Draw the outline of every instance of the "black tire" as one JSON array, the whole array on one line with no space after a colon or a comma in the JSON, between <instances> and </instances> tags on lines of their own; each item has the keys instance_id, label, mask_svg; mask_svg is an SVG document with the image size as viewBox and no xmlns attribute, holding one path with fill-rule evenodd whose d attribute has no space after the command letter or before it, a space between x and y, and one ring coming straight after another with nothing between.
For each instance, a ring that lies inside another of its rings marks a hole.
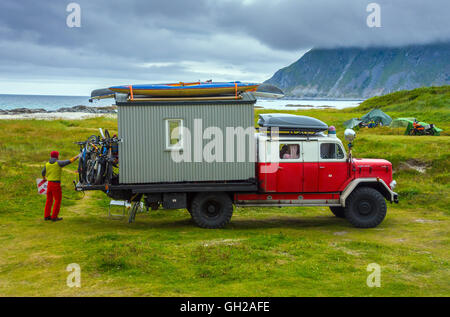
<instances>
[{"instance_id":1,"label":"black tire","mask_svg":"<svg viewBox=\"0 0 450 317\"><path fill-rule=\"evenodd\" d=\"M94 184L95 182L95 171L94 166L95 168L95 162L91 160L90 159L87 163L86 174L86 180L88 184Z\"/></svg>"},{"instance_id":2,"label":"black tire","mask_svg":"<svg viewBox=\"0 0 450 317\"><path fill-rule=\"evenodd\" d=\"M331 211L336 217L341 218L345 218L345 208L343 207L329 207Z\"/></svg>"},{"instance_id":3,"label":"black tire","mask_svg":"<svg viewBox=\"0 0 450 317\"><path fill-rule=\"evenodd\" d=\"M196 195L192 202L190 210L192 218L197 225L202 228L206 228L210 229L221 228L228 224L232 216L233 210L233 206L230 197L223 193L212 193L204 194L203 193Z\"/></svg>"},{"instance_id":4,"label":"black tire","mask_svg":"<svg viewBox=\"0 0 450 317\"><path fill-rule=\"evenodd\" d=\"M369 187L361 187L352 192L352 194L347 198L345 210L345 217L353 226L360 228L373 228L379 225L384 219L386 215L387 208L385 199L379 191Z\"/></svg>"},{"instance_id":5,"label":"black tire","mask_svg":"<svg viewBox=\"0 0 450 317\"><path fill-rule=\"evenodd\" d=\"M104 169L104 167L102 163L99 163L97 167L97 169L95 179L95 185L99 185L103 183Z\"/></svg>"},{"instance_id":6,"label":"black tire","mask_svg":"<svg viewBox=\"0 0 450 317\"><path fill-rule=\"evenodd\" d=\"M83 159L81 156L78 163L78 170L77 168L78 173L79 181L82 185L83 184L85 183L85 170L83 164Z\"/></svg>"}]
</instances>

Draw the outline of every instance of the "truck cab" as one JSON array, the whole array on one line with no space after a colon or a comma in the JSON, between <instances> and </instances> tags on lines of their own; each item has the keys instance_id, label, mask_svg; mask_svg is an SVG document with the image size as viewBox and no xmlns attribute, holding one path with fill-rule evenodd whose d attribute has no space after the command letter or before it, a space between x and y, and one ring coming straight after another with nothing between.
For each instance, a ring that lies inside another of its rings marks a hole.
<instances>
[{"instance_id":1,"label":"truck cab","mask_svg":"<svg viewBox=\"0 0 450 317\"><path fill-rule=\"evenodd\" d=\"M300 116L282 115L282 122L278 115L274 115L276 124L271 126L281 129L274 136L272 131L266 131L256 134L257 154L256 166L258 185L258 193L241 193L233 195L236 206L328 206L337 217L346 218L356 227L375 227L384 219L387 209L385 201L398 202L398 195L393 191L396 183L392 178L392 165L389 161L381 159L363 159L353 158L351 154L351 143L356 135L353 130L346 131L346 138L349 134L349 152L347 152L343 143L336 135L335 127L328 128L324 123L313 118L297 118Z\"/></svg>"},{"instance_id":2,"label":"truck cab","mask_svg":"<svg viewBox=\"0 0 450 317\"><path fill-rule=\"evenodd\" d=\"M321 192L337 192L349 179L349 173L347 161L347 155L340 139L327 137L321 134L309 137L303 136L280 137L279 139L273 139L264 135L258 134L258 170L259 190L263 192L277 192L281 193L298 192L314 193Z\"/></svg>"},{"instance_id":3,"label":"truck cab","mask_svg":"<svg viewBox=\"0 0 450 317\"><path fill-rule=\"evenodd\" d=\"M392 182L392 164L386 160L378 159L362 159L354 158L350 159L341 140L336 138L334 134L325 135L322 133L311 137L300 136L282 137L275 140L264 135L258 135L258 169L259 191L264 192L277 192L281 193L298 192L313 193L342 192L349 183L357 178L378 178L390 187Z\"/></svg>"}]
</instances>

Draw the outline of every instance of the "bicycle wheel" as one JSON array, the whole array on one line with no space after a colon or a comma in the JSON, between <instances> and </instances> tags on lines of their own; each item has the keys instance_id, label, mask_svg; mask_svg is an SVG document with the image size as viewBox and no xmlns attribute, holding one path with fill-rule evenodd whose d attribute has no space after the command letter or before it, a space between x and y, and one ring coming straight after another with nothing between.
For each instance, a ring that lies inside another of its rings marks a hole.
<instances>
[{"instance_id":1,"label":"bicycle wheel","mask_svg":"<svg viewBox=\"0 0 450 317\"><path fill-rule=\"evenodd\" d=\"M97 167L95 178L95 185L99 185L103 183L104 170L104 164L100 163L99 163Z\"/></svg>"}]
</instances>

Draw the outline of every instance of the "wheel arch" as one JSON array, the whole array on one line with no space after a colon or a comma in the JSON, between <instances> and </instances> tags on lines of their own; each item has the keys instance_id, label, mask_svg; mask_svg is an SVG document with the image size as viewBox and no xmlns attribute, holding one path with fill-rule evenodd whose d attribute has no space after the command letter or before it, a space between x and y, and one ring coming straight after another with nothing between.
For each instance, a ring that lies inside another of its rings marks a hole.
<instances>
[{"instance_id":1,"label":"wheel arch","mask_svg":"<svg viewBox=\"0 0 450 317\"><path fill-rule=\"evenodd\" d=\"M392 202L397 201L397 194L391 190L388 186L382 179L378 178L358 178L349 183L342 193L340 197L340 202L343 207L345 207L346 201L349 195L356 189L362 187L369 187L375 189L381 193L386 200Z\"/></svg>"}]
</instances>

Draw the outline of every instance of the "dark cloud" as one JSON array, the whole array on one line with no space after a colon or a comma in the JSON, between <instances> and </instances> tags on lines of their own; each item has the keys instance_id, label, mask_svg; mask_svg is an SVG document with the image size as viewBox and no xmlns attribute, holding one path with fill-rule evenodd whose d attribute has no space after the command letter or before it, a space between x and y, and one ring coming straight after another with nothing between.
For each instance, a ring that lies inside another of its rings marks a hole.
<instances>
[{"instance_id":1,"label":"dark cloud","mask_svg":"<svg viewBox=\"0 0 450 317\"><path fill-rule=\"evenodd\" d=\"M101 84L134 81L145 82L208 79L235 80L262 80L271 76L273 72L300 57L303 52L311 47L406 45L450 40L450 26L448 18L450 4L449 0L394 0L373 1L380 4L382 28L369 28L366 24L366 5L372 1L356 0L289 0L194 0L136 1L78 0L82 10L82 28L70 28L66 27L66 7L69 1L2 0L0 4L0 80L44 82L59 79L73 83L81 80Z\"/></svg>"}]
</instances>

